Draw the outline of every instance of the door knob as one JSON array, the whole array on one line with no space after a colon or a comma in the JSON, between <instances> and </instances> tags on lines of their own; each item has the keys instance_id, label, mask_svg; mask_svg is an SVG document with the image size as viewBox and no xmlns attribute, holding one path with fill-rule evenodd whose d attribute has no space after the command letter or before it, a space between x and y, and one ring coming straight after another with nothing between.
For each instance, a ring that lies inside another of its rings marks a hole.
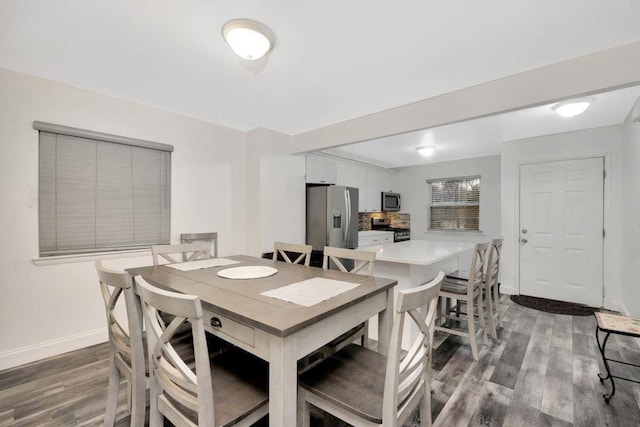
<instances>
[{"instance_id":1,"label":"door knob","mask_svg":"<svg viewBox=\"0 0 640 427\"><path fill-rule=\"evenodd\" d=\"M521 241L521 243L525 244L525 242L526 244L528 240L526 238L522 238Z\"/></svg>"},{"instance_id":2,"label":"door knob","mask_svg":"<svg viewBox=\"0 0 640 427\"><path fill-rule=\"evenodd\" d=\"M521 233L522 232L524 234L528 233L527 232L527 230L526 229L522 229Z\"/></svg>"}]
</instances>

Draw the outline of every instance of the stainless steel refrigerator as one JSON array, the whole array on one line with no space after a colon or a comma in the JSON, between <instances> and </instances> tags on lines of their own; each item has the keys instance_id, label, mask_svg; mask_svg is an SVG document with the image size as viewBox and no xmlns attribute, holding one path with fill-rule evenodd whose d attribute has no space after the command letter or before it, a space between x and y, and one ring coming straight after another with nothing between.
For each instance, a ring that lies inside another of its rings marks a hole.
<instances>
[{"instance_id":1,"label":"stainless steel refrigerator","mask_svg":"<svg viewBox=\"0 0 640 427\"><path fill-rule=\"evenodd\" d=\"M312 246L314 251L323 251L324 246L328 246L348 248L358 248L358 203L359 197L357 188L332 185L328 186L307 187L306 219L306 243Z\"/></svg>"}]
</instances>

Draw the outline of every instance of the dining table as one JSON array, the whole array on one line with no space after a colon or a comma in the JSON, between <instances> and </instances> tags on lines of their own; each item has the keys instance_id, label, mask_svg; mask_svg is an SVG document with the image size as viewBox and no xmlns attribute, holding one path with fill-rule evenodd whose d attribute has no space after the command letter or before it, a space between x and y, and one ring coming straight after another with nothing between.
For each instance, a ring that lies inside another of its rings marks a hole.
<instances>
[{"instance_id":1,"label":"dining table","mask_svg":"<svg viewBox=\"0 0 640 427\"><path fill-rule=\"evenodd\" d=\"M387 355L393 316L394 286L398 283L395 279L353 274L243 255L234 255L209 261L133 268L127 270L132 277L140 275L148 282L160 288L198 296L202 304L206 331L268 362L269 366L269 424L273 426L295 426L297 417L297 361L301 359L347 331L376 315L378 319L378 352Z\"/></svg>"}]
</instances>

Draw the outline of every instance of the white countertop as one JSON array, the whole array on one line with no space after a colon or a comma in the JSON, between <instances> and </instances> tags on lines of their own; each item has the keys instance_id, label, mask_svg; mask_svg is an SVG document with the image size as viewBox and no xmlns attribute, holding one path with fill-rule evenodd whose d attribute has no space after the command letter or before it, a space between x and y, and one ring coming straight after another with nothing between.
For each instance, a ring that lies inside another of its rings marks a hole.
<instances>
[{"instance_id":1,"label":"white countertop","mask_svg":"<svg viewBox=\"0 0 640 427\"><path fill-rule=\"evenodd\" d=\"M394 233L393 231L375 230L366 230L364 231L359 231L358 234L361 237L375 236L391 234L392 236Z\"/></svg>"},{"instance_id":2,"label":"white countertop","mask_svg":"<svg viewBox=\"0 0 640 427\"><path fill-rule=\"evenodd\" d=\"M455 256L471 250L476 246L473 243L442 241L413 240L361 247L357 249L376 252L376 261L380 261L419 265L430 265L450 257Z\"/></svg>"}]
</instances>

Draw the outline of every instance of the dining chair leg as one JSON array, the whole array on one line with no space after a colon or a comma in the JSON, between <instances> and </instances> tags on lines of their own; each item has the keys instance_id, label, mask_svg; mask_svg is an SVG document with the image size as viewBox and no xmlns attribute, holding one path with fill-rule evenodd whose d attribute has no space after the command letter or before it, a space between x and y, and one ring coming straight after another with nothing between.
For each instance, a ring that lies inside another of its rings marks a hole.
<instances>
[{"instance_id":1,"label":"dining chair leg","mask_svg":"<svg viewBox=\"0 0 640 427\"><path fill-rule=\"evenodd\" d=\"M482 329L482 336L484 345L488 345L487 331L484 314L484 308L483 293L481 288L478 293L477 299L478 311L478 315L481 331Z\"/></svg>"},{"instance_id":2,"label":"dining chair leg","mask_svg":"<svg viewBox=\"0 0 640 427\"><path fill-rule=\"evenodd\" d=\"M107 401L104 424L107 427L113 426L115 422L115 416L117 408L120 383L121 376L118 369L115 364L115 360L114 355L110 355L109 360L109 376Z\"/></svg>"},{"instance_id":3,"label":"dining chair leg","mask_svg":"<svg viewBox=\"0 0 640 427\"><path fill-rule=\"evenodd\" d=\"M164 418L160 412L158 406L158 397L159 393L157 392L159 385L155 381L152 375L150 378L151 385L150 386L150 400L149 423L150 427L164 427Z\"/></svg>"},{"instance_id":4,"label":"dining chair leg","mask_svg":"<svg viewBox=\"0 0 640 427\"><path fill-rule=\"evenodd\" d=\"M475 361L479 361L478 349L477 346L475 325L474 314L474 305L473 296L469 295L467 299L467 315L468 331L471 348L473 357Z\"/></svg>"},{"instance_id":5,"label":"dining chair leg","mask_svg":"<svg viewBox=\"0 0 640 427\"><path fill-rule=\"evenodd\" d=\"M425 380L425 392L421 401L419 412L420 420L420 427L432 427L431 401L431 377L430 372L427 372ZM429 362L431 359L429 356Z\"/></svg>"},{"instance_id":6,"label":"dining chair leg","mask_svg":"<svg viewBox=\"0 0 640 427\"><path fill-rule=\"evenodd\" d=\"M491 288L484 290L485 299L486 305L489 331L493 339L497 339L497 334L494 320L493 299L491 293Z\"/></svg>"},{"instance_id":7,"label":"dining chair leg","mask_svg":"<svg viewBox=\"0 0 640 427\"><path fill-rule=\"evenodd\" d=\"M306 391L303 387L298 387L297 400L297 425L303 427L310 427L310 405L305 399L305 395Z\"/></svg>"},{"instance_id":8,"label":"dining chair leg","mask_svg":"<svg viewBox=\"0 0 640 427\"><path fill-rule=\"evenodd\" d=\"M495 305L495 309L498 315L498 323L499 327L503 328L504 326L502 317L502 313L500 307L500 301L499 303L500 298L498 284L496 283L493 287L493 296Z\"/></svg>"}]
</instances>

